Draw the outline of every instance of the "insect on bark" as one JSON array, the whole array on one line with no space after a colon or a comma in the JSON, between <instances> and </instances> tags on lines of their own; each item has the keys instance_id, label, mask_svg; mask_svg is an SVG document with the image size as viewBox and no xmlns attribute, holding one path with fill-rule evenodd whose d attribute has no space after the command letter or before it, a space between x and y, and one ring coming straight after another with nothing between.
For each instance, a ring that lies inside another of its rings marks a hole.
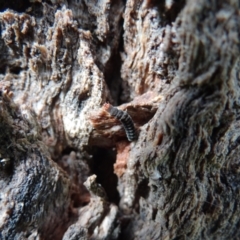
<instances>
[{"instance_id":1,"label":"insect on bark","mask_svg":"<svg viewBox=\"0 0 240 240\"><path fill-rule=\"evenodd\" d=\"M126 111L119 110L118 108L114 107L108 103L105 103L103 107L110 115L117 119L121 122L123 126L127 137L129 141L133 141L137 139L137 134L135 129L134 124L131 117L130 116Z\"/></svg>"}]
</instances>

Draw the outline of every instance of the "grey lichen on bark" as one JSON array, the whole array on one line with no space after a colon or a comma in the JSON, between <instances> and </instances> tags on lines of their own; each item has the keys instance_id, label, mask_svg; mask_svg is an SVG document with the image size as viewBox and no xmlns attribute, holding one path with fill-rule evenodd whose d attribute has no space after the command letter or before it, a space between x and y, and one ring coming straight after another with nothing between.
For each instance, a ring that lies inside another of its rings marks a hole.
<instances>
[{"instance_id":1,"label":"grey lichen on bark","mask_svg":"<svg viewBox=\"0 0 240 240\"><path fill-rule=\"evenodd\" d=\"M0 211L3 217L0 223L0 239L18 238L23 239L71 239L145 239L231 239L239 237L239 145L239 65L239 22L240 8L238 0L218 1L171 1L139 1L135 0L121 1L52 1L44 3L33 0L24 13L8 10L0 13L1 32L0 45L0 89L2 94L0 104L0 147L1 161L0 184L1 196ZM100 164L100 156L91 158L95 148L104 148L114 149L116 160L114 171L118 177L119 204L108 199L107 194L89 167ZM129 113L138 134L138 140L128 142L120 123L106 113L102 105L107 102L113 104L122 103L118 108Z\"/></svg>"}]
</instances>

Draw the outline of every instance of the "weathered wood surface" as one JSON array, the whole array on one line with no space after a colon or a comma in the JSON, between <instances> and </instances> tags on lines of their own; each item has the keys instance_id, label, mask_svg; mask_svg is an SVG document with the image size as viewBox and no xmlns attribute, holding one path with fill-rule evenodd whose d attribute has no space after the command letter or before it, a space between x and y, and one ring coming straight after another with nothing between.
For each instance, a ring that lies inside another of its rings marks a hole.
<instances>
[{"instance_id":1,"label":"weathered wood surface","mask_svg":"<svg viewBox=\"0 0 240 240\"><path fill-rule=\"evenodd\" d=\"M239 141L240 137L239 120L240 92L239 53L240 5L238 0L216 1L191 0L185 1L139 1L135 0L121 1L32 1L27 4L19 0L19 8L9 0L9 5L0 3L1 36L0 41L0 155L0 239L200 239L239 239L240 206ZM102 105L107 102L117 106L122 110L127 110L134 122L138 136L137 141L129 142L119 121L108 114ZM116 191L116 177L119 183Z\"/></svg>"}]
</instances>

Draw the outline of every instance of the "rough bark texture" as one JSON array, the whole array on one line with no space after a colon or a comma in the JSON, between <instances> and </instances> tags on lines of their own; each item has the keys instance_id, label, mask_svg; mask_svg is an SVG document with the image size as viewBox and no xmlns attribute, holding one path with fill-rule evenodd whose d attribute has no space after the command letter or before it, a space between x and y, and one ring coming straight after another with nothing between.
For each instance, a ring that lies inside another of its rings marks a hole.
<instances>
[{"instance_id":1,"label":"rough bark texture","mask_svg":"<svg viewBox=\"0 0 240 240\"><path fill-rule=\"evenodd\" d=\"M146 1L128 0L79 1L75 0L21 1L16 5L10 0L0 4L1 37L0 42L0 239L66 239L240 239L240 162L239 158L240 120L240 58L240 3L236 0L185 0ZM107 112L104 105L107 101L130 114L136 128L138 139L132 142L128 141L121 123Z\"/></svg>"}]
</instances>

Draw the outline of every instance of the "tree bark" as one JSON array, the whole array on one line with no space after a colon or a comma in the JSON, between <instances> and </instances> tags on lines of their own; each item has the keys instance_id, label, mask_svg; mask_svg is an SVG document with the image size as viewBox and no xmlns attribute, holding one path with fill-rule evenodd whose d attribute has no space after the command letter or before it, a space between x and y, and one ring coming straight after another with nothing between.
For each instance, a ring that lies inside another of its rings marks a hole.
<instances>
[{"instance_id":1,"label":"tree bark","mask_svg":"<svg viewBox=\"0 0 240 240\"><path fill-rule=\"evenodd\" d=\"M51 0L44 2L38 0L22 1L16 6L10 1L0 4L1 37L0 42L0 190L0 239L195 239L238 239L240 235L240 190L239 131L240 88L239 55L240 3L236 0L219 1L187 0L144 1L130 0L103 1ZM130 142L125 131L136 131L137 138ZM110 103L118 108L113 112ZM131 119L136 130L132 129Z\"/></svg>"}]
</instances>

